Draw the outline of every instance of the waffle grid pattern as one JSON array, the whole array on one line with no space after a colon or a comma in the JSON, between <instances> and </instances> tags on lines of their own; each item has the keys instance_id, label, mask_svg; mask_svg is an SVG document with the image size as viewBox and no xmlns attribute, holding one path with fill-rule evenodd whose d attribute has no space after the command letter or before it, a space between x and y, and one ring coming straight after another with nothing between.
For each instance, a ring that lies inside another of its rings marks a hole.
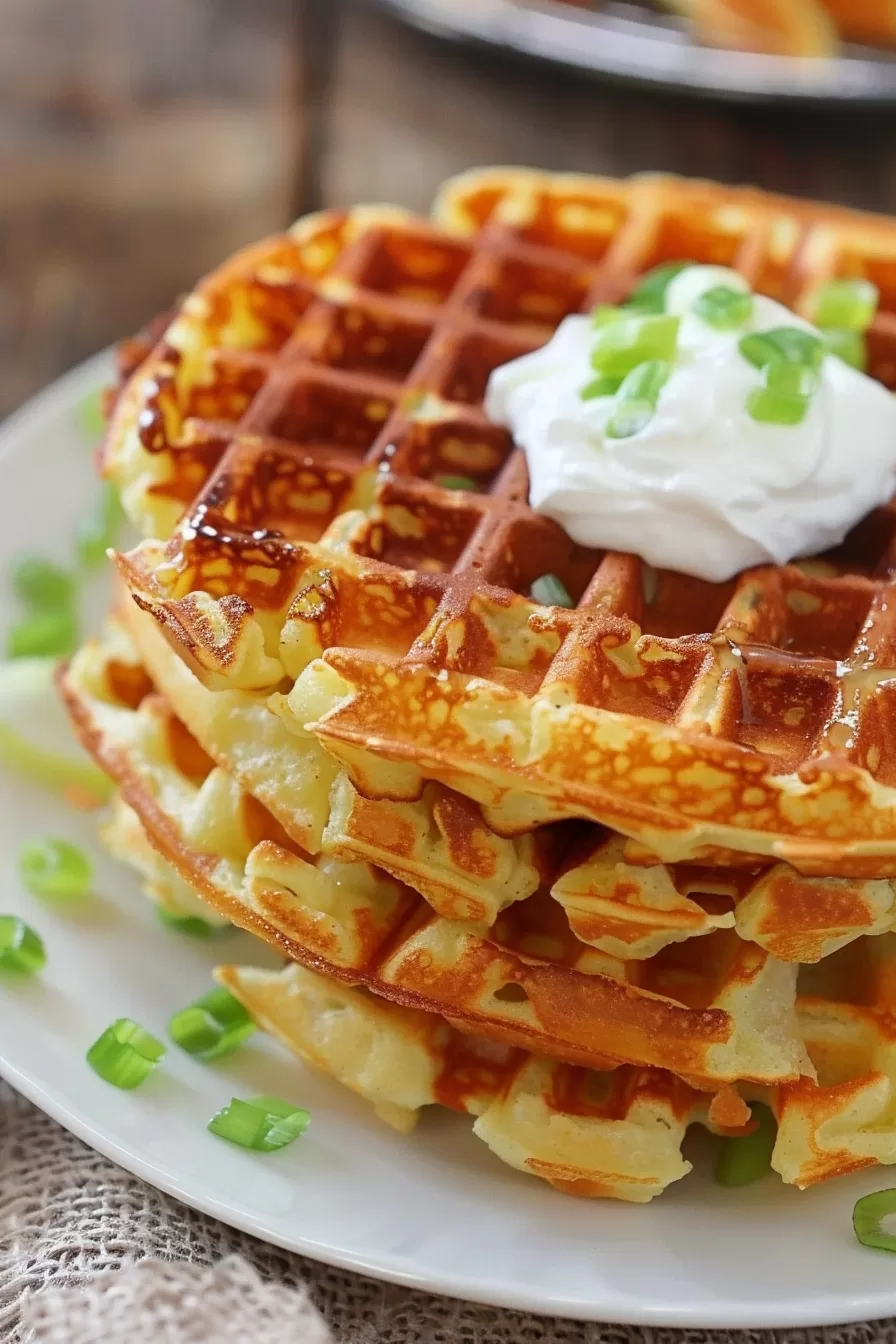
<instances>
[{"instance_id":1,"label":"waffle grid pattern","mask_svg":"<svg viewBox=\"0 0 896 1344\"><path fill-rule=\"evenodd\" d=\"M438 1080L418 1104L435 1101L487 1117L476 1130L500 1156L573 1192L637 1198L623 1168L612 1181L597 1181L575 1139L618 1139L631 1155L635 1135L617 1122L646 1123L640 1102L658 1108L664 1118L655 1125L677 1150L687 1122L737 1128L746 1111L719 1075L726 1045L733 1048L747 1093L770 1100L780 1121L775 1167L799 1186L878 1161L896 1160L896 1142L885 1119L892 1082L892 940L862 940L809 970L790 1030L808 1046L820 1080L799 1076L780 1030L788 1014L781 971L746 943L728 964L722 942L709 959L714 970L689 947L654 959L648 993L643 976L604 960L583 973L510 950L534 925L494 931L485 940L466 924L432 919L410 894L386 896L369 868L356 884L345 870L309 865L262 810L218 770L147 682L121 638L83 648L62 680L66 699L86 744L123 790L162 856L221 913L259 934L304 966L348 985L365 985L392 1004L379 1010L358 999L358 1012L375 1020L376 1059L387 1062L394 1047L421 1034L439 1040ZM320 1037L322 1015L358 992L334 987L295 967L279 976L227 967L221 977L267 1028L350 1086L360 1081ZM607 1136L555 1129L551 1116L614 1122ZM446 1054L440 1019L496 1042L495 1050L460 1038ZM684 1070L700 1059L711 1073L697 1080L703 1099L662 1070ZM611 1037L636 1055L636 1066L601 1073L617 1061L600 1054ZM369 1098L382 1106L388 1096L372 1068L363 1072ZM758 1090L748 1080L761 1061L772 1071ZM514 1162L514 1131L534 1160ZM658 1179L640 1186L648 1199L668 1182ZM525 1060L513 1050L547 1051L548 1058ZM570 1142L580 1161L563 1162ZM595 997L590 1006L582 996L589 983Z\"/></svg>"},{"instance_id":2,"label":"waffle grid pattern","mask_svg":"<svg viewBox=\"0 0 896 1344\"><path fill-rule=\"evenodd\" d=\"M239 666L254 689L273 688L285 674L277 638L294 622L319 621L319 648L355 689L381 687L391 669L415 674L321 726L328 746L376 737L382 755L419 760L424 773L438 773L437 755L451 751L450 734L399 708L418 703L419 668L484 680L532 701L622 715L641 731L644 784L630 771L628 829L699 821L735 824L730 848L769 851L781 835L793 837L780 855L799 861L800 834L817 842L805 865L857 875L892 865L896 834L889 794L896 780L884 743L894 724L889 576L896 547L893 510L884 508L861 525L838 553L804 566L753 572L727 586L650 570L633 556L588 552L528 508L525 461L504 432L487 422L480 405L491 369L542 343L564 315L625 294L639 272L678 256L738 266L755 286L799 307L827 274L869 273L881 287L884 308L871 335L872 370L885 379L892 370L896 252L886 223L760 195L654 178L622 184L495 174L448 186L437 209L449 232L406 218L369 223L317 280L292 337L265 363L267 378L247 406L211 478L166 548L124 568L140 602L154 609L200 674L225 685ZM586 773L568 739L540 766L528 745L522 761L459 732L449 782L471 791L457 760L486 776L496 756L524 793L563 794L556 810L589 815L626 829L625 810L607 811L605 782L571 795L570 779ZM653 781L655 725L689 741L687 760L721 755L738 780L713 811L704 789ZM322 537L325 549L359 556L368 590L389 591L395 611L387 619L356 620L357 583L339 586L338 563L310 565L302 544ZM783 821L771 781L779 776L844 784L844 808L798 807ZM538 608L522 595L545 572L558 573L577 604L573 613ZM249 672L242 654L257 623L268 656ZM479 485L478 491L440 487L439 478L459 472ZM885 806L868 796L868 780L885 787ZM871 847L863 854L854 842L859 824ZM835 849L850 851L838 868Z\"/></svg>"}]
</instances>

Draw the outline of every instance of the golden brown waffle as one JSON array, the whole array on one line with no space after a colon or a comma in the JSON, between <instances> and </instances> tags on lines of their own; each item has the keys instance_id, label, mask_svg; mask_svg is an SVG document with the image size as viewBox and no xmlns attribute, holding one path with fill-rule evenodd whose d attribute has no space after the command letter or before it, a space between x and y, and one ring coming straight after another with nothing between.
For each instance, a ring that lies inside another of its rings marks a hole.
<instances>
[{"instance_id":1,"label":"golden brown waffle","mask_svg":"<svg viewBox=\"0 0 896 1344\"><path fill-rule=\"evenodd\" d=\"M616 960L576 940L558 903L539 893L508 908L494 929L437 916L411 889L365 863L344 864L326 854L311 856L297 847L270 814L209 759L160 696L121 699L123 640L118 632L110 643L85 645L62 680L62 690L84 744L116 782L162 856L226 918L261 935L302 963L338 979L365 985L392 1001L437 1012L465 1030L592 1068L625 1062L670 1068L712 1090L740 1078L765 1083L797 1078L809 1064L794 1029L793 1006L796 971L726 929L641 962ZM706 945L702 957L691 950L698 942Z\"/></svg>"},{"instance_id":2,"label":"golden brown waffle","mask_svg":"<svg viewBox=\"0 0 896 1344\"><path fill-rule=\"evenodd\" d=\"M781 862L765 870L743 865L660 865L640 847L589 823L544 828L534 834L504 837L492 830L472 801L440 785L429 784L419 800L408 803L368 798L358 792L311 733L297 738L255 696L242 691L213 692L204 687L167 644L153 619L126 601L119 611L141 661L170 707L219 766L272 813L284 830L306 852L374 864L420 893L440 916L494 925L503 909L540 891L559 902L577 939L614 958L644 960L671 944L731 927L782 961L812 963L861 935L886 933L896 922L896 897L890 880L805 877Z\"/></svg>"},{"instance_id":3,"label":"golden brown waffle","mask_svg":"<svg viewBox=\"0 0 896 1344\"><path fill-rule=\"evenodd\" d=\"M169 542L149 541L121 562L126 581L200 677L210 686L274 691L324 653L344 696L317 724L322 741L345 761L362 793L411 798L433 777L487 804L495 828L517 832L562 815L588 816L645 841L663 860L698 859L723 850L779 857L809 872L868 877L896 868L896 803L888 746L893 701L887 611L895 513L883 509L858 528L841 551L814 564L752 571L733 584L715 585L650 570L633 556L592 552L573 545L555 523L528 510L525 460L479 408L490 369L544 339L564 313L624 294L640 271L673 256L738 265L758 287L798 306L830 274L867 274L880 286L883 306L870 338L872 371L891 382L896 371L896 231L888 221L750 192L654 177L623 183L492 169L449 183L436 206L449 235L407 218L365 228L345 251L249 406L210 480ZM539 607L525 596L536 576L558 573L578 604L574 612ZM435 478L458 470L480 483L480 491L442 489ZM140 421L147 380L142 369L132 383L128 414ZM300 732L309 721L305 690L287 705ZM363 516L348 506L368 500L377 479L376 502ZM377 780L374 757L400 764Z\"/></svg>"},{"instance_id":4,"label":"golden brown waffle","mask_svg":"<svg viewBox=\"0 0 896 1344\"><path fill-rule=\"evenodd\" d=\"M278 355L330 278L338 291L339 264L344 252L369 228L400 222L404 212L388 207L361 207L347 211L324 211L299 221L290 231L243 250L210 275L180 305L169 321L152 324L145 335L123 345L119 357L120 372L133 375L123 394L114 401L103 453L104 471L115 479L130 517L147 533L167 535L208 477L228 443L233 428L271 377Z\"/></svg>"},{"instance_id":5,"label":"golden brown waffle","mask_svg":"<svg viewBox=\"0 0 896 1344\"><path fill-rule=\"evenodd\" d=\"M662 1070L622 1067L606 1075L528 1055L517 1048L462 1034L434 1014L400 1006L292 963L279 972L227 965L216 972L218 980L243 1003L257 1023L300 1058L370 1101L380 1119L404 1134L413 1129L423 1107L437 1104L478 1118L473 1130L505 1161L572 1194L646 1202L691 1169L679 1152L687 1124L697 1121L721 1133L725 1123L742 1119L735 1099L721 1104ZM207 918L212 912L151 846L135 813L118 797L101 835L112 853L147 879L146 894L170 913L184 913L184 890Z\"/></svg>"},{"instance_id":6,"label":"golden brown waffle","mask_svg":"<svg viewBox=\"0 0 896 1344\"><path fill-rule=\"evenodd\" d=\"M644 1007L651 1001L608 960L584 973L548 961L543 923L539 948L511 954L502 939L521 941L541 917L532 909L517 926L483 939L463 924L429 918L401 889L363 865L311 864L291 847L277 825L210 761L157 695L149 693L124 639L113 631L102 646L86 645L65 677L66 698L98 759L116 776L159 852L218 910L273 942L316 974L295 966L279 974L226 968L221 976L260 1022L299 1053L372 1100L389 1122L407 1129L418 1107L436 1101L479 1116L475 1130L505 1160L574 1192L646 1200L687 1171L678 1150L687 1123L736 1127L746 1110L720 1080L697 1079L718 1096L699 1095L660 1069L624 1066L607 1075L520 1053L519 1046L545 1046L549 1034L531 1025L552 1001L542 993L549 968L567 1017L583 1009L592 1027L613 1033L624 1022L626 998ZM801 1185L896 1157L892 1096L896 1072L892 1019L896 941L892 936L857 942L818 965L797 1001L796 1027L819 1077L771 1080L747 1090L772 1104L780 1123L773 1165L788 1181ZM697 942L654 960L649 972L669 1014L673 993L692 1037L691 1053L712 1057L711 1031L720 1014L694 1008L706 985ZM754 1002L741 997L742 1064L756 1064L786 1015L769 982L756 981ZM507 1015L484 1014L482 1000L459 1003L475 943L478 968ZM618 975L615 1014L606 1014L607 998L582 1005L582 984L605 982ZM141 847L119 838L118 850L146 873ZM677 1043L665 1036L669 1064L683 1062ZM448 950L453 960L454 983L437 955ZM562 1050L580 1065L584 1054L576 1042ZM735 976L723 992L742 994L747 984ZM706 960L716 962L723 947L705 942ZM157 886L165 884L163 863L154 869ZM422 977L421 955L436 953ZM611 1062L586 1054L592 1068Z\"/></svg>"},{"instance_id":7,"label":"golden brown waffle","mask_svg":"<svg viewBox=\"0 0 896 1344\"><path fill-rule=\"evenodd\" d=\"M707 1099L667 1072L623 1067L610 1073L598 1073L508 1050L460 1034L434 1015L388 1004L360 990L338 985L294 964L277 974L238 967L221 967L216 976L241 1001L257 1022L303 1059L372 1101L382 1119L407 1132L424 1105L438 1104L478 1117L473 1130L502 1160L571 1194L646 1202L691 1169L679 1151L688 1124L697 1121L718 1128L710 1119Z\"/></svg>"}]
</instances>

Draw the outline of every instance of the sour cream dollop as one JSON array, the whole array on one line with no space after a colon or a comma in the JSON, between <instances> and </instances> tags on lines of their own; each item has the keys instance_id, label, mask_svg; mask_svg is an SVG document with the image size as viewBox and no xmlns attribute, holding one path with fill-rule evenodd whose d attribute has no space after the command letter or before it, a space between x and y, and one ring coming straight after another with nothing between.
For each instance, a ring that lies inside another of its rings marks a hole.
<instances>
[{"instance_id":1,"label":"sour cream dollop","mask_svg":"<svg viewBox=\"0 0 896 1344\"><path fill-rule=\"evenodd\" d=\"M647 426L629 438L613 439L605 431L615 403L611 396L583 399L580 391L595 376L589 360L596 334L589 316L569 316L546 346L493 371L484 407L492 420L507 427L528 457L531 506L560 523L573 540L585 546L635 552L650 563L718 582L759 563L781 563L833 547L870 509L888 501L896 492L896 396L835 356L826 356L819 370L820 383L803 421L795 426L753 420L746 406L762 375L738 350L743 335L789 325L817 334L816 329L778 303L756 294L750 319L735 331L717 331L694 313L693 304L705 291L720 285L746 292L749 286L737 272L718 267L692 266L679 273L666 290L665 312L681 316L676 362Z\"/></svg>"}]
</instances>

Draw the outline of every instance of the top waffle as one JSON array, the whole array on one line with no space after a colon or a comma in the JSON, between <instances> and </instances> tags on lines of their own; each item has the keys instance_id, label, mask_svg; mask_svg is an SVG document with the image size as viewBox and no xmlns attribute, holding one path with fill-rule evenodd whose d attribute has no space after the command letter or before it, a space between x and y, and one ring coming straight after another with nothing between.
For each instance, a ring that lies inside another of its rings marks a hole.
<instances>
[{"instance_id":1,"label":"top waffle","mask_svg":"<svg viewBox=\"0 0 896 1344\"><path fill-rule=\"evenodd\" d=\"M120 562L132 591L207 685L275 692L299 683L278 708L301 728L317 718L322 678L331 697L315 731L348 765L361 792L398 798L419 795L424 777L441 779L486 804L497 828L512 833L564 814L592 817L639 838L665 859L694 858L724 850L778 855L809 871L863 875L896 872L896 782L886 739L894 704L888 604L895 514L883 509L860 525L839 552L796 566L760 569L719 585L650 569L634 557L576 547L556 524L528 509L525 461L480 407L491 369L543 342L566 314L626 295L638 274L667 259L737 265L754 287L799 309L819 282L833 275L867 275L880 289L882 310L869 336L871 373L896 383L896 228L886 220L744 191L654 177L625 183L497 170L468 175L443 189L436 212L441 229L393 212L317 217L284 239L238 258L206 283L126 390L110 433L106 459L132 513L155 537ZM573 612L542 607L525 597L535 577L557 573L578 604ZM169 540L170 520L193 479L212 473ZM253 376L233 394L233 361L251 364Z\"/></svg>"}]
</instances>

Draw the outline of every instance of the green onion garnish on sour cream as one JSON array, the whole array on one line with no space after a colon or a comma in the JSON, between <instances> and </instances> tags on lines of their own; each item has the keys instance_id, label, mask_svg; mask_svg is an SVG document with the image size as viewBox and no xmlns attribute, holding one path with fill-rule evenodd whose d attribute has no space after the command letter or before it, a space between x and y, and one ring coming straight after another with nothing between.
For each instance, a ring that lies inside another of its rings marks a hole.
<instances>
[{"instance_id":1,"label":"green onion garnish on sour cream","mask_svg":"<svg viewBox=\"0 0 896 1344\"><path fill-rule=\"evenodd\" d=\"M675 263L644 276L627 303L565 318L547 345L492 371L484 405L489 419L507 428L528 459L530 507L555 520L579 546L636 553L653 566L720 582L755 564L780 564L836 546L863 516L896 494L896 397L854 366L863 362L862 333L847 329L870 318L873 294L839 289L814 296L822 317L845 325L818 328L782 304L753 291L744 277L729 268Z\"/></svg>"},{"instance_id":2,"label":"green onion garnish on sour cream","mask_svg":"<svg viewBox=\"0 0 896 1344\"><path fill-rule=\"evenodd\" d=\"M742 328L752 315L753 307L753 296L726 285L719 285L706 290L698 297L693 306L694 313L711 327L721 331Z\"/></svg>"}]
</instances>

